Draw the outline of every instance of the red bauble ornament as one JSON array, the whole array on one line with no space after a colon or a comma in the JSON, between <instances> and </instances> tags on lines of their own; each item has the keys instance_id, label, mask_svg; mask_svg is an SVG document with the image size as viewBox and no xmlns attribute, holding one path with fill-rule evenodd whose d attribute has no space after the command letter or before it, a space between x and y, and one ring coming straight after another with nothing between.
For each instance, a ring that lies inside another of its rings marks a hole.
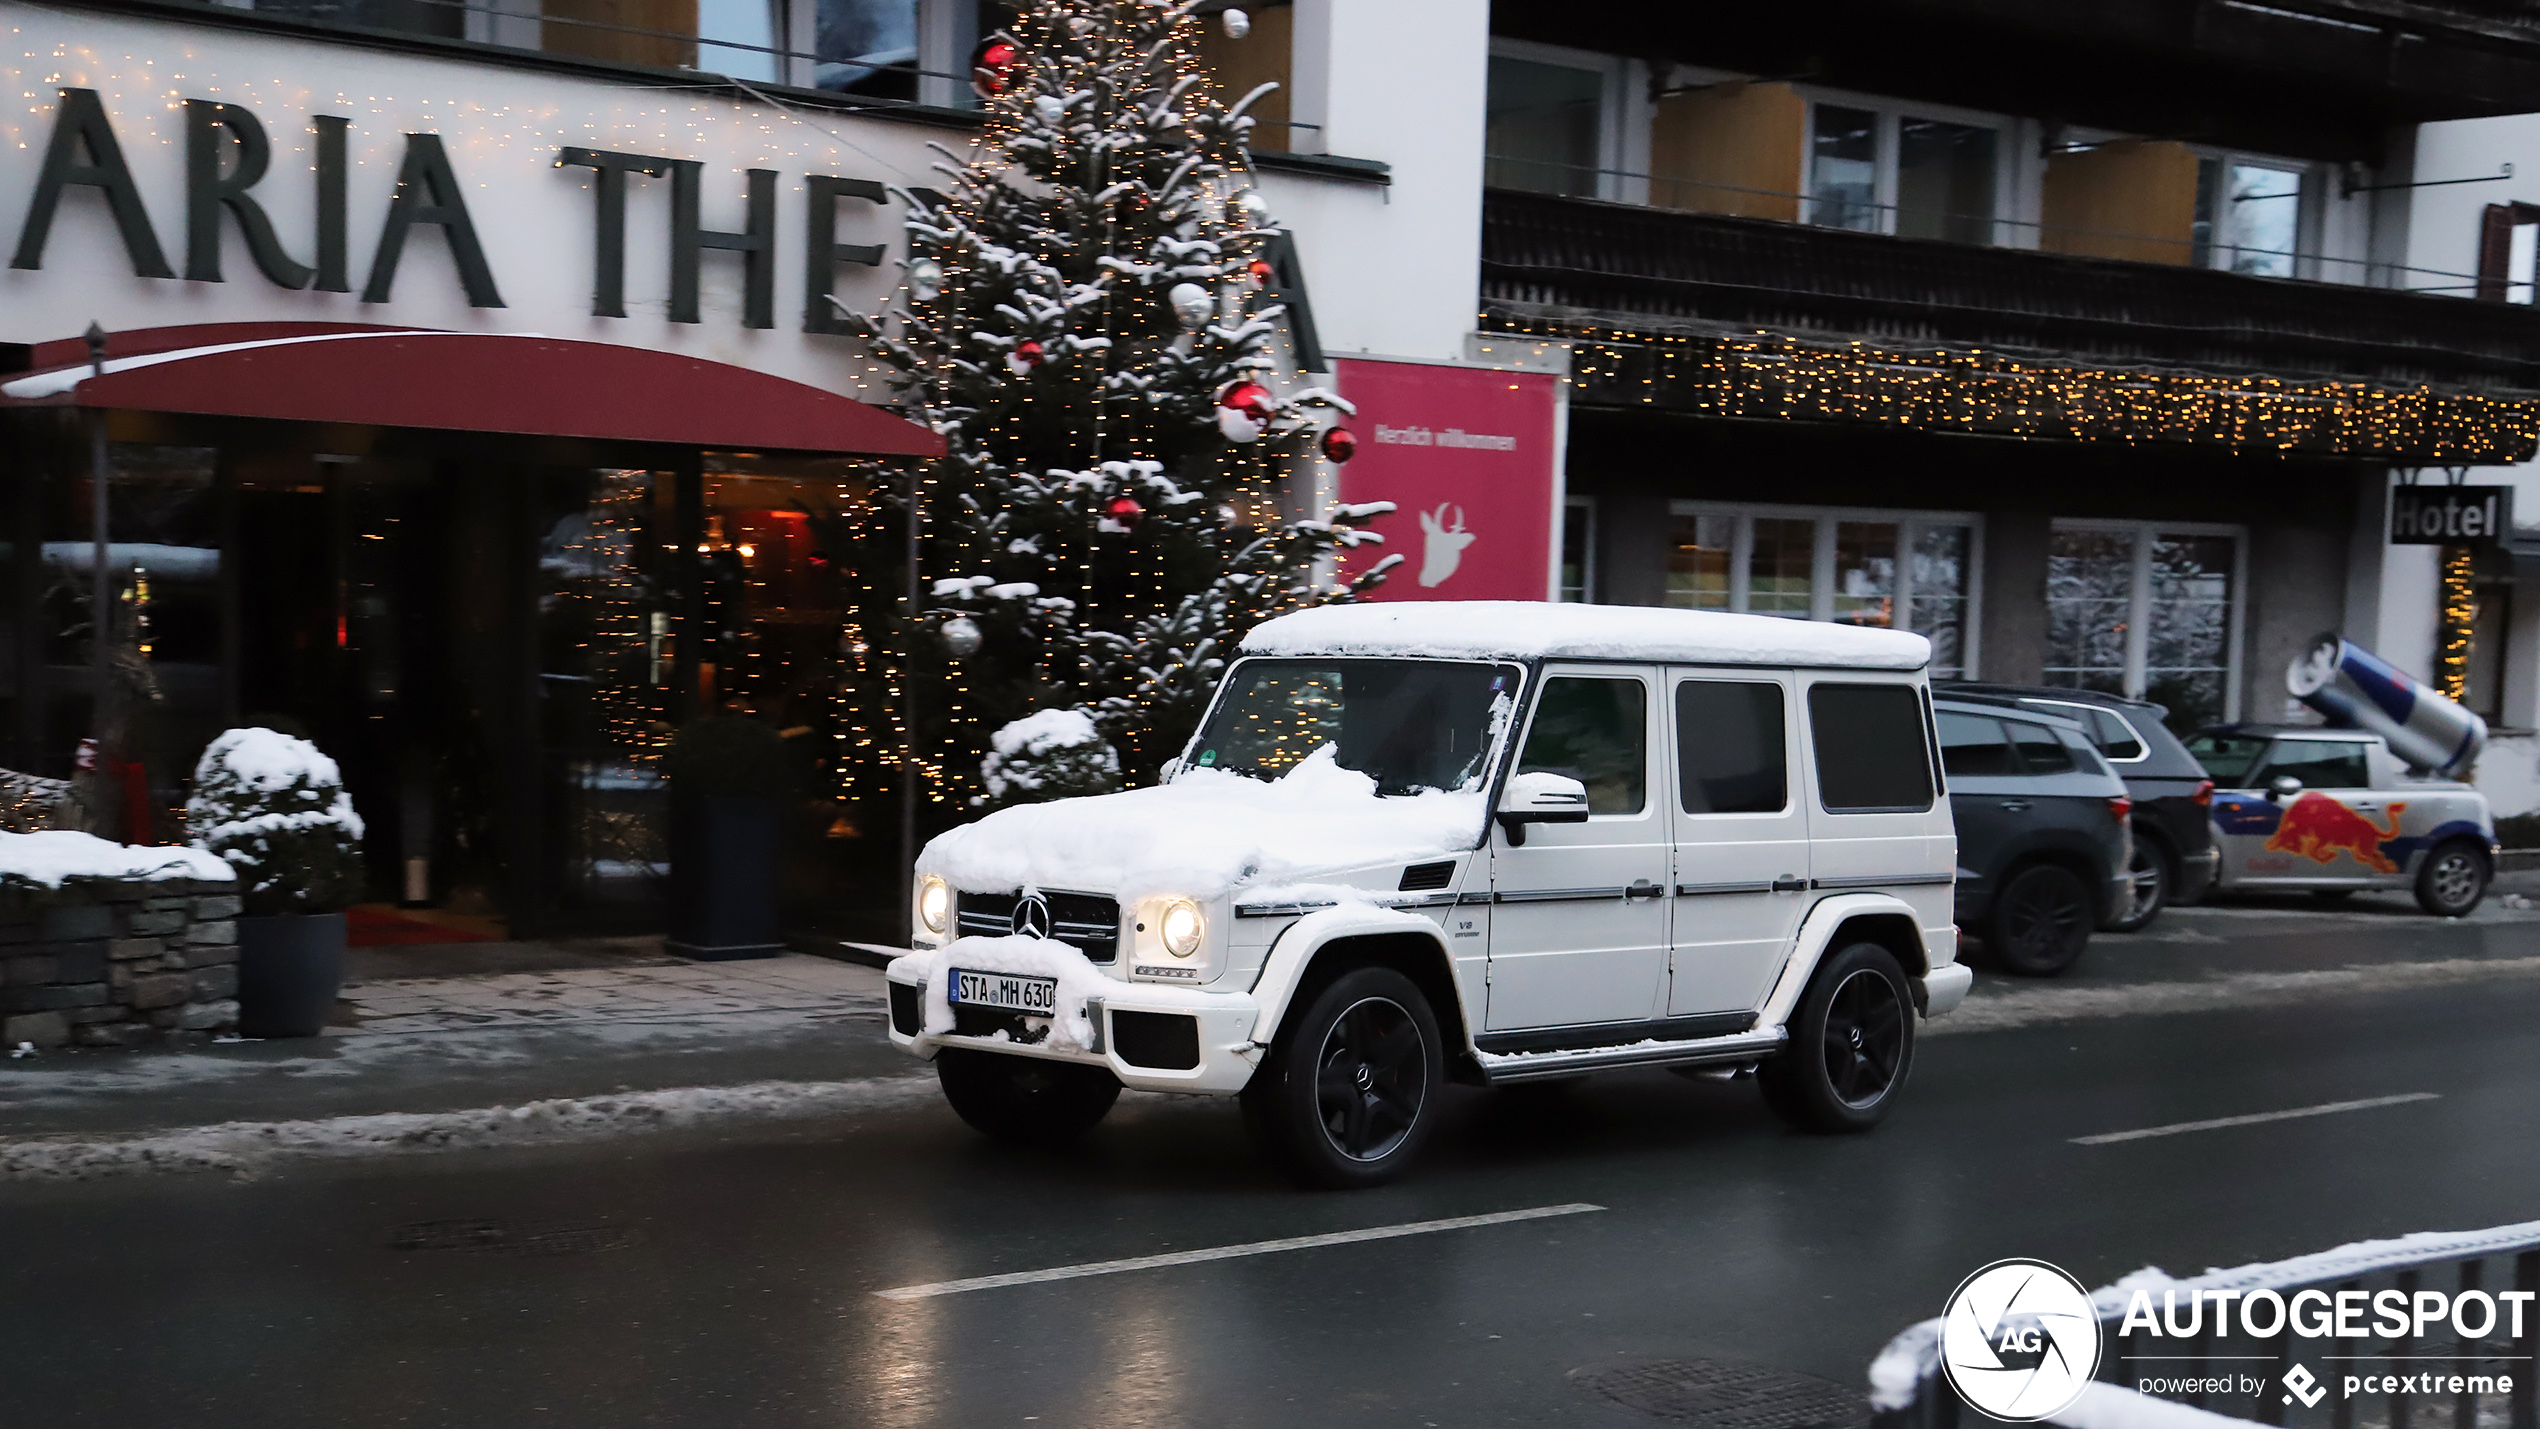
<instances>
[{"instance_id":1,"label":"red bauble ornament","mask_svg":"<svg viewBox=\"0 0 2540 1429\"><path fill-rule=\"evenodd\" d=\"M1344 427L1334 426L1323 433L1320 442L1320 448L1325 458L1336 464L1346 463L1354 456L1357 442L1353 434Z\"/></svg>"},{"instance_id":2,"label":"red bauble ornament","mask_svg":"<svg viewBox=\"0 0 2540 1429\"><path fill-rule=\"evenodd\" d=\"M1238 381L1219 394L1216 415L1222 433L1230 442L1249 443L1258 439L1276 415L1276 402L1269 390L1256 382Z\"/></svg>"},{"instance_id":3,"label":"red bauble ornament","mask_svg":"<svg viewBox=\"0 0 2540 1429\"><path fill-rule=\"evenodd\" d=\"M1020 378L1028 375L1046 360L1045 351L1037 341L1024 340L1007 354L1006 363L1012 373Z\"/></svg>"},{"instance_id":4,"label":"red bauble ornament","mask_svg":"<svg viewBox=\"0 0 2540 1429\"><path fill-rule=\"evenodd\" d=\"M1270 288L1275 278L1275 271L1270 263L1262 259L1255 259L1246 265L1245 271L1251 287L1257 290Z\"/></svg>"},{"instance_id":5,"label":"red bauble ornament","mask_svg":"<svg viewBox=\"0 0 2540 1429\"><path fill-rule=\"evenodd\" d=\"M1129 495L1123 494L1112 499L1105 507L1105 526L1124 532L1134 528L1145 512L1143 506Z\"/></svg>"},{"instance_id":6,"label":"red bauble ornament","mask_svg":"<svg viewBox=\"0 0 2540 1429\"><path fill-rule=\"evenodd\" d=\"M973 53L973 90L983 99L993 98L1005 91L1012 82L1013 73L1022 60L1022 52L1012 41L992 36L982 41Z\"/></svg>"}]
</instances>

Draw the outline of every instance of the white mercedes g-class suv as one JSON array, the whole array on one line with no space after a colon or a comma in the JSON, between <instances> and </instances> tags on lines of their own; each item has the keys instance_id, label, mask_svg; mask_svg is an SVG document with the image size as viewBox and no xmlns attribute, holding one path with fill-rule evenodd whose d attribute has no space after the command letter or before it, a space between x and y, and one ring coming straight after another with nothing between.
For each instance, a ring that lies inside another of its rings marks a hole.
<instances>
[{"instance_id":1,"label":"white mercedes g-class suv","mask_svg":"<svg viewBox=\"0 0 2540 1429\"><path fill-rule=\"evenodd\" d=\"M1122 1087L1237 1096L1258 1140L1310 1181L1370 1185L1400 1172L1426 1139L1446 1080L1491 1085L1650 1065L1727 1077L1752 1068L1774 1110L1807 1129L1864 1130L1887 1114L1911 1067L1916 1017L1949 1012L1970 986L1952 925L1953 827L1934 758L1923 637L1889 630L1669 609L1473 602L1328 606L1267 621L1242 644L1194 738L1158 787L1007 809L930 841L915 870L913 949L887 969L893 1042L935 1062L949 1102L972 1125L996 1137L1049 1142L1079 1135L1106 1114Z\"/></svg>"}]
</instances>

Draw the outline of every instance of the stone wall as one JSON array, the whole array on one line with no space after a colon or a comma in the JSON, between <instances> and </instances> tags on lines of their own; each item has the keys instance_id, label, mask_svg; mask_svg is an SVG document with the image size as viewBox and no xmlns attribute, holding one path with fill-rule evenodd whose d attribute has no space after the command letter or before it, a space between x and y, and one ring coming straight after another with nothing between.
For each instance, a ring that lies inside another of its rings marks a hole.
<instances>
[{"instance_id":1,"label":"stone wall","mask_svg":"<svg viewBox=\"0 0 2540 1429\"><path fill-rule=\"evenodd\" d=\"M236 884L228 880L160 879L72 879L59 888L0 888L0 1047L127 1046L156 1041L197 1041L234 1031L237 1018Z\"/></svg>"}]
</instances>

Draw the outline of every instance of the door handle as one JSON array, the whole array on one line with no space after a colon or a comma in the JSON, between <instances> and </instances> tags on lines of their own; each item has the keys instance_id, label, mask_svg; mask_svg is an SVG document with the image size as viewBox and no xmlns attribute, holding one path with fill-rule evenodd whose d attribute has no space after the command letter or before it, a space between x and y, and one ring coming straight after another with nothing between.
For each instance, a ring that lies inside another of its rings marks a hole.
<instances>
[{"instance_id":1,"label":"door handle","mask_svg":"<svg viewBox=\"0 0 2540 1429\"><path fill-rule=\"evenodd\" d=\"M1642 898L1657 898L1664 894L1665 888L1661 885L1645 880L1638 880L1624 890L1626 900Z\"/></svg>"},{"instance_id":2,"label":"door handle","mask_svg":"<svg viewBox=\"0 0 2540 1429\"><path fill-rule=\"evenodd\" d=\"M2032 806L2030 802L2025 800L2003 800L1999 806L2002 810L2012 812L2025 812L2030 810Z\"/></svg>"},{"instance_id":3,"label":"door handle","mask_svg":"<svg viewBox=\"0 0 2540 1429\"><path fill-rule=\"evenodd\" d=\"M1784 875L1774 880L1771 885L1771 890L1776 893L1805 891L1808 886L1808 880L1793 875Z\"/></svg>"}]
</instances>

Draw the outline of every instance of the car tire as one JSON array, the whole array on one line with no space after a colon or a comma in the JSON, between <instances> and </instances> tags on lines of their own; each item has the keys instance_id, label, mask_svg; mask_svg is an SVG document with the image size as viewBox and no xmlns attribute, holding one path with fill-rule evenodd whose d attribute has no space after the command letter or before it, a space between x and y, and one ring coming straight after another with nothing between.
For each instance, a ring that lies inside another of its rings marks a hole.
<instances>
[{"instance_id":1,"label":"car tire","mask_svg":"<svg viewBox=\"0 0 2540 1429\"><path fill-rule=\"evenodd\" d=\"M2170 903L2173 890L2179 886L2178 864L2173 854L2159 841L2139 836L2133 842L2133 854L2129 869L2129 906L2119 910L2111 920L2102 925L2105 932L2136 933L2151 924Z\"/></svg>"},{"instance_id":2,"label":"car tire","mask_svg":"<svg viewBox=\"0 0 2540 1429\"><path fill-rule=\"evenodd\" d=\"M1892 954L1880 945L1865 942L1849 945L1819 966L1791 1022L1786 1049L1757 1068L1758 1083L1768 1106L1785 1121L1803 1131L1851 1134L1869 1129L1888 1115L1911 1069L1915 1031L1914 1005L1905 975Z\"/></svg>"},{"instance_id":3,"label":"car tire","mask_svg":"<svg viewBox=\"0 0 2540 1429\"><path fill-rule=\"evenodd\" d=\"M2474 910L2483 900L2491 876L2485 851L2473 840L2457 838L2438 843L2428 854L2415 879L2415 899L2424 911L2439 917L2461 917Z\"/></svg>"},{"instance_id":4,"label":"car tire","mask_svg":"<svg viewBox=\"0 0 2540 1429\"><path fill-rule=\"evenodd\" d=\"M1049 1148L1071 1143L1101 1121L1116 1102L1122 1086L1108 1069L1061 1061L948 1047L935 1057L940 1085L956 1113L973 1128L994 1139L1015 1144Z\"/></svg>"},{"instance_id":5,"label":"car tire","mask_svg":"<svg viewBox=\"0 0 2540 1429\"><path fill-rule=\"evenodd\" d=\"M2001 888L1986 919L1986 942L1993 959L2006 971L2025 976L2049 976L2063 972L2081 957L2097 917L2090 892L2079 876L2058 864L2035 864L2019 872Z\"/></svg>"},{"instance_id":6,"label":"car tire","mask_svg":"<svg viewBox=\"0 0 2540 1429\"><path fill-rule=\"evenodd\" d=\"M1434 1125L1445 1072L1442 1036L1427 999L1407 976L1389 967L1363 967L1345 973L1285 1021L1264 1064L1241 1095L1245 1118L1256 1142L1276 1161L1308 1184L1335 1189L1367 1188L1394 1179L1413 1162Z\"/></svg>"}]
</instances>

